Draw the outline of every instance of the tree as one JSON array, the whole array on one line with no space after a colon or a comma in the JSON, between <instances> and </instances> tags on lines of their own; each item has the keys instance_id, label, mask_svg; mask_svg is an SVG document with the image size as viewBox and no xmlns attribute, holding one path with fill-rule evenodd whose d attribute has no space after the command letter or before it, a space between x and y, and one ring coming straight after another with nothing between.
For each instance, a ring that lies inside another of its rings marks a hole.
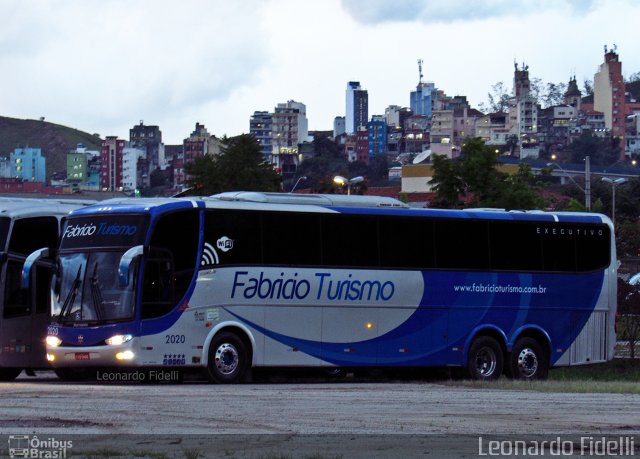
<instances>
[{"instance_id":1,"label":"tree","mask_svg":"<svg viewBox=\"0 0 640 459\"><path fill-rule=\"evenodd\" d=\"M189 177L186 182L195 189L195 194L212 194L235 190L260 191L278 191L280 187L280 177L275 171L272 166L264 161L260 146L254 136L246 134L222 139L221 156L205 155L185 165L185 172Z\"/></svg>"},{"instance_id":2,"label":"tree","mask_svg":"<svg viewBox=\"0 0 640 459\"><path fill-rule=\"evenodd\" d=\"M590 161L592 165L601 166L608 166L614 163L618 160L620 154L619 143L619 139L612 136L602 138L595 135L588 131L583 131L581 135L572 142L567 148L572 162L581 164L586 156L590 156Z\"/></svg>"},{"instance_id":3,"label":"tree","mask_svg":"<svg viewBox=\"0 0 640 459\"><path fill-rule=\"evenodd\" d=\"M491 112L506 112L508 111L510 95L507 91L503 82L496 82L491 88L491 92L488 93L488 107Z\"/></svg>"},{"instance_id":4,"label":"tree","mask_svg":"<svg viewBox=\"0 0 640 459\"><path fill-rule=\"evenodd\" d=\"M533 184L535 179L528 165L520 165L518 172L511 176L497 170L497 155L492 147L486 145L482 139L476 138L466 141L462 151L462 158L458 160L450 160L443 156L435 156L433 160L433 175L430 182L433 186L436 193L435 206L450 207L459 207L461 196L473 206L492 207L499 207L509 209L533 209L542 207L543 201L538 195Z\"/></svg>"},{"instance_id":5,"label":"tree","mask_svg":"<svg viewBox=\"0 0 640 459\"><path fill-rule=\"evenodd\" d=\"M591 96L594 94L593 81L594 80L585 79L583 82L583 94L586 96Z\"/></svg>"},{"instance_id":6,"label":"tree","mask_svg":"<svg viewBox=\"0 0 640 459\"><path fill-rule=\"evenodd\" d=\"M459 161L453 161L442 155L433 155L433 176L429 183L433 185L433 188L436 193L436 198L438 202L433 204L438 207L458 207L460 203L459 197L465 193L465 186Z\"/></svg>"},{"instance_id":7,"label":"tree","mask_svg":"<svg viewBox=\"0 0 640 459\"><path fill-rule=\"evenodd\" d=\"M560 83L556 84L552 83L546 83L546 89L542 95L540 101L543 107L549 107L564 104L564 95L567 89L566 83Z\"/></svg>"},{"instance_id":8,"label":"tree","mask_svg":"<svg viewBox=\"0 0 640 459\"><path fill-rule=\"evenodd\" d=\"M640 72L636 72L632 74L631 74L627 80L626 82L629 83L637 81L640 81Z\"/></svg>"},{"instance_id":9,"label":"tree","mask_svg":"<svg viewBox=\"0 0 640 459\"><path fill-rule=\"evenodd\" d=\"M640 340L640 287L635 285L630 285L622 279L618 279L618 307L620 338L629 342L630 358L634 360L636 343Z\"/></svg>"}]
</instances>

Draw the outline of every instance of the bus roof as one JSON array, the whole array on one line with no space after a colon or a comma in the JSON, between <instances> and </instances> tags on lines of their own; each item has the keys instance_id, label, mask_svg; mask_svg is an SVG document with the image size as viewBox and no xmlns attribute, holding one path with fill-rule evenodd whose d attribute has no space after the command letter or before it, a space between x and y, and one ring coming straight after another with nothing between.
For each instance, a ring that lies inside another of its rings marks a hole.
<instances>
[{"instance_id":1,"label":"bus roof","mask_svg":"<svg viewBox=\"0 0 640 459\"><path fill-rule=\"evenodd\" d=\"M45 215L64 215L79 207L88 206L96 203L98 201L63 199L56 199L14 198L0 197L0 216L15 217L21 217Z\"/></svg>"},{"instance_id":2,"label":"bus roof","mask_svg":"<svg viewBox=\"0 0 640 459\"><path fill-rule=\"evenodd\" d=\"M161 207L163 210L205 207L212 208L236 208L250 210L264 210L306 212L332 212L405 216L416 216L442 218L469 218L493 220L505 220L590 223L610 223L609 218L604 215L593 213L563 212L544 212L539 210L521 211L507 211L503 209L486 208L452 209L412 208L396 199L376 196L273 193L239 191L222 193L206 197L126 198L115 198L99 202L95 205L73 211L73 215L84 215L97 212L135 213L140 212L153 212Z\"/></svg>"},{"instance_id":3,"label":"bus roof","mask_svg":"<svg viewBox=\"0 0 640 459\"><path fill-rule=\"evenodd\" d=\"M408 208L408 205L396 199L387 197L360 195L318 194L304 194L282 193L237 191L239 192L227 192L214 195L204 199L215 199L223 201L236 201L262 203L316 205L321 206L352 207L374 207L397 208Z\"/></svg>"}]
</instances>

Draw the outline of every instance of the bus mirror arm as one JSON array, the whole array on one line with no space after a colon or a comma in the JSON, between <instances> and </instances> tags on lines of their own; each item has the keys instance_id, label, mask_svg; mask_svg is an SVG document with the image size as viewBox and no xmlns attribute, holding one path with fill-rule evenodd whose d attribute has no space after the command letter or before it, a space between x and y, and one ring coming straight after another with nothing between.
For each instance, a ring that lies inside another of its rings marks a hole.
<instances>
[{"instance_id":1,"label":"bus mirror arm","mask_svg":"<svg viewBox=\"0 0 640 459\"><path fill-rule=\"evenodd\" d=\"M31 253L26 259L23 265L22 273L21 286L24 289L28 289L30 284L30 277L31 271L33 267L40 259L49 257L50 249L45 247L37 250Z\"/></svg>"},{"instance_id":2,"label":"bus mirror arm","mask_svg":"<svg viewBox=\"0 0 640 459\"><path fill-rule=\"evenodd\" d=\"M128 286L129 281L129 274L130 268L132 264L135 259L143 254L144 250L144 245L139 245L131 248L124 253L120 260L118 270L119 282L122 287Z\"/></svg>"}]
</instances>

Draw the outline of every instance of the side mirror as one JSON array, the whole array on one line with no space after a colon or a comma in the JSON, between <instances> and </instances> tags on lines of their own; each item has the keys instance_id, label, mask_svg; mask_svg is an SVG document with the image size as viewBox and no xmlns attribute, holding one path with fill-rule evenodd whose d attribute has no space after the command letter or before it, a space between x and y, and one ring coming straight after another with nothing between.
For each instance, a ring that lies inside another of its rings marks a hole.
<instances>
[{"instance_id":1,"label":"side mirror","mask_svg":"<svg viewBox=\"0 0 640 459\"><path fill-rule=\"evenodd\" d=\"M21 287L24 289L28 289L30 284L30 275L33 267L40 259L49 257L49 248L42 248L35 251L28 256L25 261L23 265L22 272L22 278Z\"/></svg>"},{"instance_id":2,"label":"side mirror","mask_svg":"<svg viewBox=\"0 0 640 459\"><path fill-rule=\"evenodd\" d=\"M131 248L124 253L120 260L118 270L119 282L121 287L126 287L129 283L129 274L131 267L132 263L139 257L143 255L144 251L144 245L139 245Z\"/></svg>"}]
</instances>

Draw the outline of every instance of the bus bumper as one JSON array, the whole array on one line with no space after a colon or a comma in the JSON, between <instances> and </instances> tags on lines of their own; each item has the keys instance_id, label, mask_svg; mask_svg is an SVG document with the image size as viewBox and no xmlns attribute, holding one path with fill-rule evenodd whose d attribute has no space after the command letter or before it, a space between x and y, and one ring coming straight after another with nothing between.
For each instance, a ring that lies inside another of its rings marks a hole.
<instances>
[{"instance_id":1,"label":"bus bumper","mask_svg":"<svg viewBox=\"0 0 640 459\"><path fill-rule=\"evenodd\" d=\"M139 362L138 357L139 352L135 343L135 339L119 345L109 345L78 347L63 346L55 347L47 346L47 359L53 368L84 367L92 367L137 366Z\"/></svg>"}]
</instances>

